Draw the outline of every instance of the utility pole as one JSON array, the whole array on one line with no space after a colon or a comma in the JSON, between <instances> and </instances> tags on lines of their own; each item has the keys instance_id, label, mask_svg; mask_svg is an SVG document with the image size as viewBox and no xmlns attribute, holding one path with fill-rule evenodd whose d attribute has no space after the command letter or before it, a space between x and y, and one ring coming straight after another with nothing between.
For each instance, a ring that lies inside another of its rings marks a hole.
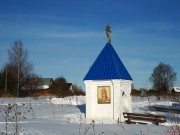
<instances>
[{"instance_id":1,"label":"utility pole","mask_svg":"<svg viewBox=\"0 0 180 135\"><path fill-rule=\"evenodd\" d=\"M7 90L7 68L6 66L6 70L5 73L6 71L5 76L5 93Z\"/></svg>"},{"instance_id":2,"label":"utility pole","mask_svg":"<svg viewBox=\"0 0 180 135\"><path fill-rule=\"evenodd\" d=\"M17 62L18 66L17 64L18 68L17 66L18 70L17 72L18 72L17 76L18 74L17 79L18 79L17 82L18 80L17 85L17 94L16 92L17 96L18 99L19 94L20 83L21 75L20 77L21 70L21 66L22 62L21 64L22 60L22 52L20 48L19 47L18 54L18 64Z\"/></svg>"},{"instance_id":3,"label":"utility pole","mask_svg":"<svg viewBox=\"0 0 180 135\"><path fill-rule=\"evenodd\" d=\"M18 80L17 87L17 91L16 95L17 93L17 99L18 97L19 92L18 94L19 91L20 79L20 64L18 62Z\"/></svg>"}]
</instances>

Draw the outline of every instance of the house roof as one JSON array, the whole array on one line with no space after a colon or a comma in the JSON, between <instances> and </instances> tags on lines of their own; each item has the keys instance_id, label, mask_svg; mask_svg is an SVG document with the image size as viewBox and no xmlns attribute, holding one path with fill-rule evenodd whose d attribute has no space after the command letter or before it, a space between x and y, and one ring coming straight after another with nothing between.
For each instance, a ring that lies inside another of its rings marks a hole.
<instances>
[{"instance_id":1,"label":"house roof","mask_svg":"<svg viewBox=\"0 0 180 135\"><path fill-rule=\"evenodd\" d=\"M86 75L83 80L104 80L119 79L128 80L132 80L131 76L130 75L122 62L111 44L112 43L107 43L103 49L100 53L99 55Z\"/></svg>"},{"instance_id":2,"label":"house roof","mask_svg":"<svg viewBox=\"0 0 180 135\"><path fill-rule=\"evenodd\" d=\"M51 78L37 78L37 84L40 85L50 85L50 84L53 79Z\"/></svg>"},{"instance_id":3,"label":"house roof","mask_svg":"<svg viewBox=\"0 0 180 135\"><path fill-rule=\"evenodd\" d=\"M37 80L37 85L36 89L48 89L50 87L51 83L53 80L52 78L37 78L36 82Z\"/></svg>"}]
</instances>

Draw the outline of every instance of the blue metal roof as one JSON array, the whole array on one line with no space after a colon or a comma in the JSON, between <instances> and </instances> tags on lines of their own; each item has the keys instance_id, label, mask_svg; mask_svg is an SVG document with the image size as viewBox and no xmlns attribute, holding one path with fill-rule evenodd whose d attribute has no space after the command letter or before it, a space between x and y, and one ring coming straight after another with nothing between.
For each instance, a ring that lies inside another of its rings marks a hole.
<instances>
[{"instance_id":1,"label":"blue metal roof","mask_svg":"<svg viewBox=\"0 0 180 135\"><path fill-rule=\"evenodd\" d=\"M132 79L130 75L120 59L111 44L112 43L107 43L103 49L100 53L99 55L86 75L83 80L106 80L117 79L132 80Z\"/></svg>"}]
</instances>

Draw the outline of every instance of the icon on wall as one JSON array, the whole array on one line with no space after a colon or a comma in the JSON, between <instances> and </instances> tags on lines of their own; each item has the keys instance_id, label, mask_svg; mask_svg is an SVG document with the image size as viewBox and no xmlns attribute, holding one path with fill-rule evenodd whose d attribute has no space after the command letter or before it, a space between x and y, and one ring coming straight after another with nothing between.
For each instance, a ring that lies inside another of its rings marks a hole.
<instances>
[{"instance_id":1,"label":"icon on wall","mask_svg":"<svg viewBox=\"0 0 180 135\"><path fill-rule=\"evenodd\" d=\"M111 86L98 86L97 90L98 100L98 104L109 104L111 102L110 87Z\"/></svg>"}]
</instances>

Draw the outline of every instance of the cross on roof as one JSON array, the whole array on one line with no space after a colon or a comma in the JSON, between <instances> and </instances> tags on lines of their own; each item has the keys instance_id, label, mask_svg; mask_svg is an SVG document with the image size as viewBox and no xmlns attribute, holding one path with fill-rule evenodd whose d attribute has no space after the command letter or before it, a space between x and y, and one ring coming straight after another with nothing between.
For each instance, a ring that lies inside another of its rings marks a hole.
<instances>
[{"instance_id":1,"label":"cross on roof","mask_svg":"<svg viewBox=\"0 0 180 135\"><path fill-rule=\"evenodd\" d=\"M112 42L111 41L110 35L111 31L110 25L109 24L107 25L105 31L106 29L107 40L108 38L108 43Z\"/></svg>"}]
</instances>

